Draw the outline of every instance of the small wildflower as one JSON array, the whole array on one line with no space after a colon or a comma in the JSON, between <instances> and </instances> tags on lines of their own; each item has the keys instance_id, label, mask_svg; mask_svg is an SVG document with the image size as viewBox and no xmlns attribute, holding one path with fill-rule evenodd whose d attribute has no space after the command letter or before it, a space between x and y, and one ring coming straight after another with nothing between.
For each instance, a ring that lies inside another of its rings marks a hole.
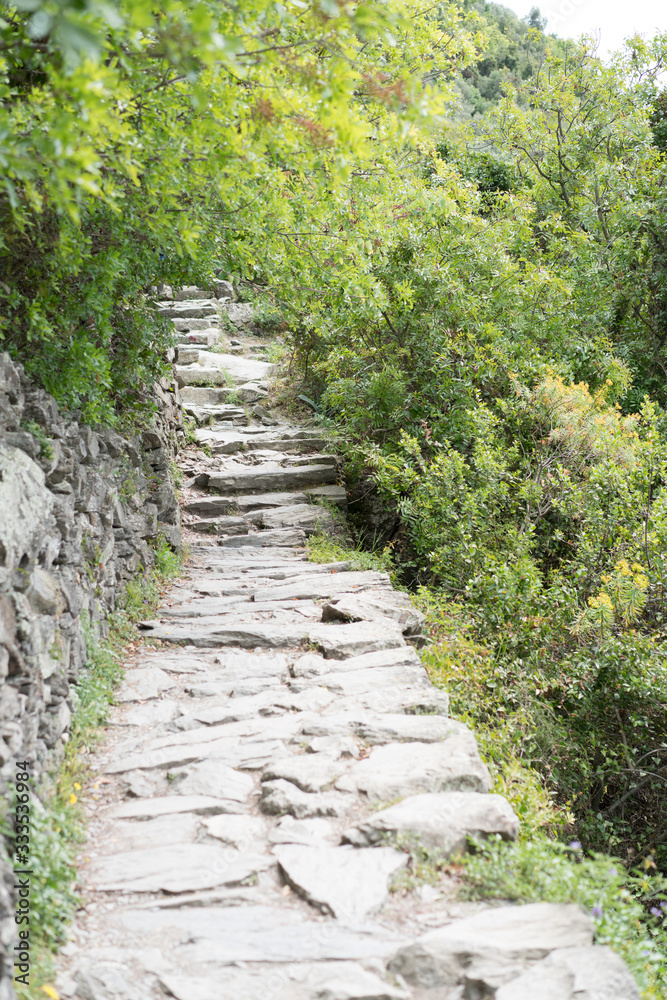
<instances>
[{"instance_id":1,"label":"small wildflower","mask_svg":"<svg viewBox=\"0 0 667 1000\"><path fill-rule=\"evenodd\" d=\"M569 848L572 850L581 850L581 843L578 841L574 840L569 844Z\"/></svg>"},{"instance_id":2,"label":"small wildflower","mask_svg":"<svg viewBox=\"0 0 667 1000\"><path fill-rule=\"evenodd\" d=\"M660 904L660 908L664 911L662 912L667 912L667 903L666 901L662 901Z\"/></svg>"},{"instance_id":3,"label":"small wildflower","mask_svg":"<svg viewBox=\"0 0 667 1000\"><path fill-rule=\"evenodd\" d=\"M69 803L72 805L76 803L77 801L77 796L73 793L71 793L69 797Z\"/></svg>"},{"instance_id":4,"label":"small wildflower","mask_svg":"<svg viewBox=\"0 0 667 1000\"><path fill-rule=\"evenodd\" d=\"M603 916L603 908L600 906L594 906L591 911L591 916L598 919Z\"/></svg>"},{"instance_id":5,"label":"small wildflower","mask_svg":"<svg viewBox=\"0 0 667 1000\"><path fill-rule=\"evenodd\" d=\"M81 789L81 785L77 782L74 782L74 786L73 786L76 790L80 790Z\"/></svg>"},{"instance_id":6,"label":"small wildflower","mask_svg":"<svg viewBox=\"0 0 667 1000\"><path fill-rule=\"evenodd\" d=\"M610 868L609 871L609 875L613 877L617 876L618 875L618 871L614 868Z\"/></svg>"},{"instance_id":7,"label":"small wildflower","mask_svg":"<svg viewBox=\"0 0 667 1000\"><path fill-rule=\"evenodd\" d=\"M649 912L653 916L662 916L662 910L658 907L651 907Z\"/></svg>"}]
</instances>

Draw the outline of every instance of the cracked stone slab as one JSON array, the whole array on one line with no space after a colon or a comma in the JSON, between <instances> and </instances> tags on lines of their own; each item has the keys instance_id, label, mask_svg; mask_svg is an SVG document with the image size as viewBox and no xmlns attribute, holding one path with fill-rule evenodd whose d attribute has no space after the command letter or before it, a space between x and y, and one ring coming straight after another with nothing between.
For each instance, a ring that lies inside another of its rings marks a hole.
<instances>
[{"instance_id":1,"label":"cracked stone slab","mask_svg":"<svg viewBox=\"0 0 667 1000\"><path fill-rule=\"evenodd\" d=\"M548 957L500 988L496 995L496 1000L533 1000L537 996L544 1000L639 1000L639 993L634 978L620 956L607 946L559 948L551 952Z\"/></svg>"},{"instance_id":2,"label":"cracked stone slab","mask_svg":"<svg viewBox=\"0 0 667 1000\"><path fill-rule=\"evenodd\" d=\"M390 970L403 976L410 984L429 989L452 989L457 986L475 985L479 991L483 986L489 994L522 974L527 966L544 958L554 949L590 947L593 939L592 920L575 904L534 903L526 905L495 907L469 918L458 920L443 928L424 934L408 947L400 949L390 964Z\"/></svg>"},{"instance_id":3,"label":"cracked stone slab","mask_svg":"<svg viewBox=\"0 0 667 1000\"><path fill-rule=\"evenodd\" d=\"M300 645L308 639L309 626L304 618L304 625L278 625L258 623L246 625L230 626L211 624L202 624L196 620L190 623L179 623L155 626L148 634L152 637L167 642L188 644L203 648L213 648L231 646L254 649L259 647L264 648L286 648Z\"/></svg>"},{"instance_id":4,"label":"cracked stone slab","mask_svg":"<svg viewBox=\"0 0 667 1000\"><path fill-rule=\"evenodd\" d=\"M328 792L310 793L304 792L291 782L284 779L277 779L263 782L260 801L260 809L266 814L279 816L290 814L299 819L313 817L342 817L351 809L355 801L353 796L336 792Z\"/></svg>"},{"instance_id":5,"label":"cracked stone slab","mask_svg":"<svg viewBox=\"0 0 667 1000\"><path fill-rule=\"evenodd\" d=\"M335 483L337 476L336 469L328 464L298 467L240 467L232 471L211 474L208 485L210 489L223 493L263 493L273 490L286 492L299 491L306 487Z\"/></svg>"},{"instance_id":6,"label":"cracked stone slab","mask_svg":"<svg viewBox=\"0 0 667 1000\"><path fill-rule=\"evenodd\" d=\"M388 984L359 964L351 962L333 962L302 965L274 966L268 969L261 967L225 970L221 977L219 972L205 974L203 970L187 976L178 973L158 972L159 983L177 1000L220 1000L220 990L224 988L225 996L237 1000L409 1000L406 992Z\"/></svg>"},{"instance_id":7,"label":"cracked stone slab","mask_svg":"<svg viewBox=\"0 0 667 1000\"><path fill-rule=\"evenodd\" d=\"M373 651L391 648L401 644L404 640L399 626L388 621L381 624L375 622L363 621L351 624L310 626L308 639L318 647L326 659L341 659Z\"/></svg>"},{"instance_id":8,"label":"cracked stone slab","mask_svg":"<svg viewBox=\"0 0 667 1000\"><path fill-rule=\"evenodd\" d=\"M491 782L488 770L481 760L473 734L462 724L449 727L446 738L439 743L401 743L375 746L368 758L352 763L347 774L337 782L337 787L349 792L354 789L364 794L372 801L391 801L424 792L471 791L484 793L490 790Z\"/></svg>"},{"instance_id":9,"label":"cracked stone slab","mask_svg":"<svg viewBox=\"0 0 667 1000\"><path fill-rule=\"evenodd\" d=\"M341 697L338 703L339 709L344 712L365 709L372 713L380 713L418 715L434 715L447 716L449 711L449 698L447 692L424 683L415 686L399 685L367 691L353 696Z\"/></svg>"},{"instance_id":10,"label":"cracked stone slab","mask_svg":"<svg viewBox=\"0 0 667 1000\"><path fill-rule=\"evenodd\" d=\"M217 300L208 299L210 300L192 301L176 301L158 306L158 310L162 315L175 320L190 319L199 319L211 317L219 315L219 305Z\"/></svg>"},{"instance_id":11,"label":"cracked stone slab","mask_svg":"<svg viewBox=\"0 0 667 1000\"><path fill-rule=\"evenodd\" d=\"M151 892L163 891L173 893L192 891L240 883L271 866L272 859L265 855L243 852L206 844L186 844L124 852L99 859L91 865L91 883L103 891Z\"/></svg>"},{"instance_id":12,"label":"cracked stone slab","mask_svg":"<svg viewBox=\"0 0 667 1000\"><path fill-rule=\"evenodd\" d=\"M280 714L280 710L275 707L276 700L279 696L274 686L254 694L241 697L229 697L224 704L203 708L192 713L191 718L207 725L215 724L220 725L256 718L258 714L265 715ZM236 685L232 684L230 695L234 690Z\"/></svg>"},{"instance_id":13,"label":"cracked stone slab","mask_svg":"<svg viewBox=\"0 0 667 1000\"><path fill-rule=\"evenodd\" d=\"M355 621L368 620L381 622L388 618L397 621L405 635L417 635L422 631L426 617L413 604L409 594L388 589L378 590L369 589L359 594L341 594L322 607L322 621Z\"/></svg>"},{"instance_id":14,"label":"cracked stone slab","mask_svg":"<svg viewBox=\"0 0 667 1000\"><path fill-rule=\"evenodd\" d=\"M268 823L266 819L260 816L246 815L219 815L214 817L203 819L202 824L208 835L215 838L223 843L245 852L263 853L267 845Z\"/></svg>"},{"instance_id":15,"label":"cracked stone slab","mask_svg":"<svg viewBox=\"0 0 667 1000\"><path fill-rule=\"evenodd\" d=\"M314 991L313 1000L410 1000L410 996L405 990L388 984L377 975L365 969L359 963L322 963L307 969L303 981L309 989ZM298 971L294 977L302 980Z\"/></svg>"},{"instance_id":16,"label":"cracked stone slab","mask_svg":"<svg viewBox=\"0 0 667 1000\"><path fill-rule=\"evenodd\" d=\"M322 818L297 819L290 815L285 815L271 828L268 838L270 844L299 844L311 846L316 846L324 844L335 844L339 839L331 822Z\"/></svg>"},{"instance_id":17,"label":"cracked stone slab","mask_svg":"<svg viewBox=\"0 0 667 1000\"><path fill-rule=\"evenodd\" d=\"M264 528L297 527L310 531L321 530L330 530L333 526L333 519L331 513L324 508L314 505L296 505L262 512L261 517L261 522Z\"/></svg>"},{"instance_id":18,"label":"cracked stone slab","mask_svg":"<svg viewBox=\"0 0 667 1000\"><path fill-rule=\"evenodd\" d=\"M285 757L267 766L264 771L262 781L281 779L291 782L304 792L318 792L332 785L335 780L346 770L346 763L322 753L313 753Z\"/></svg>"},{"instance_id":19,"label":"cracked stone slab","mask_svg":"<svg viewBox=\"0 0 667 1000\"><path fill-rule=\"evenodd\" d=\"M223 536L228 535L244 535L248 533L249 527L248 523L244 518L231 516L222 516L196 521L187 525L188 529L202 534L219 535Z\"/></svg>"},{"instance_id":20,"label":"cracked stone slab","mask_svg":"<svg viewBox=\"0 0 667 1000\"><path fill-rule=\"evenodd\" d=\"M335 665L336 671L353 671L381 667L402 666L419 666L421 662L420 657L412 646L403 645L350 657ZM297 691L299 678L309 678L332 671L332 664L320 655L311 652L302 655L295 660L292 667L292 674L295 679L292 683L292 687ZM308 684L304 683L302 687L306 688Z\"/></svg>"},{"instance_id":21,"label":"cracked stone slab","mask_svg":"<svg viewBox=\"0 0 667 1000\"><path fill-rule=\"evenodd\" d=\"M372 815L347 835L351 842L357 844L372 844L381 842L386 835L409 835L426 847L436 849L448 857L466 851L469 837L480 838L497 833L505 840L514 840L518 833L519 821L508 802L502 796L472 792L445 792L411 796L398 803Z\"/></svg>"},{"instance_id":22,"label":"cracked stone slab","mask_svg":"<svg viewBox=\"0 0 667 1000\"><path fill-rule=\"evenodd\" d=\"M97 954L90 959L80 960L74 970L73 979L76 986L76 996L93 1000L140 1000L151 993L151 981L143 974L144 970L136 965L127 957L119 955L117 959L109 959Z\"/></svg>"},{"instance_id":23,"label":"cracked stone slab","mask_svg":"<svg viewBox=\"0 0 667 1000\"><path fill-rule=\"evenodd\" d=\"M388 698L397 690L404 688L413 688L427 685L430 691L432 687L422 664L418 666L402 665L394 667L372 668L354 671L334 671L318 676L317 681L318 685L346 697L353 697L370 692L380 691Z\"/></svg>"},{"instance_id":24,"label":"cracked stone slab","mask_svg":"<svg viewBox=\"0 0 667 1000\"><path fill-rule=\"evenodd\" d=\"M193 742L182 744L176 742L179 735L192 738L196 734L188 732L174 735L174 743L166 746L121 758L110 763L105 768L105 773L112 774L138 769L174 768L205 759L221 759L230 767L246 770L260 769L279 755L287 752L282 741L285 736L281 733L281 739L249 740L241 743L239 735L220 736L210 735L210 742ZM291 736L300 723L295 719L287 720L293 728L288 731ZM256 726L248 730L249 735L254 736L265 730ZM239 808L232 808L231 802L225 802L227 808L218 811L238 812ZM184 797L168 796L170 800Z\"/></svg>"},{"instance_id":25,"label":"cracked stone slab","mask_svg":"<svg viewBox=\"0 0 667 1000\"><path fill-rule=\"evenodd\" d=\"M370 926L352 928L336 923L323 923L319 920L310 920L304 914L283 908L257 905L226 908L207 907L172 910L133 909L119 913L116 922L131 933L134 940L138 934L148 945L154 942L160 945L168 935L189 943L177 945L171 953L175 967L191 969L201 960L210 963L208 967L222 969L239 962L286 963L306 961L353 960L388 957L409 940L405 936L380 927Z\"/></svg>"},{"instance_id":26,"label":"cracked stone slab","mask_svg":"<svg viewBox=\"0 0 667 1000\"><path fill-rule=\"evenodd\" d=\"M195 655L184 650L180 650L180 655L170 650L163 650L155 658L161 669L169 673L182 674L194 674L207 671L211 669L211 662L210 655L206 658L202 655Z\"/></svg>"},{"instance_id":27,"label":"cracked stone slab","mask_svg":"<svg viewBox=\"0 0 667 1000\"><path fill-rule=\"evenodd\" d=\"M112 818L121 819L146 820L167 814L190 813L201 815L213 815L218 813L238 811L238 804L205 795L174 795L162 796L150 799L143 799L126 802L111 808L109 814Z\"/></svg>"},{"instance_id":28,"label":"cracked stone slab","mask_svg":"<svg viewBox=\"0 0 667 1000\"><path fill-rule=\"evenodd\" d=\"M275 370L275 365L245 357L239 357L234 355L203 351L199 351L200 364L206 367L220 369L231 376L232 380L238 384L243 384L249 382L261 381L271 376Z\"/></svg>"},{"instance_id":29,"label":"cracked stone slab","mask_svg":"<svg viewBox=\"0 0 667 1000\"><path fill-rule=\"evenodd\" d=\"M316 736L299 741L311 752L316 753L323 752L337 760L341 758L359 758L361 752L356 740L352 736L338 735ZM305 734L305 724L300 731Z\"/></svg>"},{"instance_id":30,"label":"cracked stone slab","mask_svg":"<svg viewBox=\"0 0 667 1000\"><path fill-rule=\"evenodd\" d=\"M240 738L247 740L254 736L258 741L269 743L278 739L290 739L298 733L306 718L297 716L274 716L262 717L253 712L249 718L236 722L201 727L193 732L172 733L156 737L147 748L145 752L163 751L170 753L181 745L185 745L193 749L198 746L201 753L209 757L219 756L214 750L219 747L242 752L247 743L241 743ZM241 701L240 698L230 698L228 702ZM307 712L307 719L311 717Z\"/></svg>"},{"instance_id":31,"label":"cracked stone slab","mask_svg":"<svg viewBox=\"0 0 667 1000\"><path fill-rule=\"evenodd\" d=\"M158 667L146 667L141 669L132 669L125 672L123 681L116 695L116 699L121 702L135 702L158 698L161 692L174 688L176 682Z\"/></svg>"},{"instance_id":32,"label":"cracked stone slab","mask_svg":"<svg viewBox=\"0 0 667 1000\"><path fill-rule=\"evenodd\" d=\"M293 599L329 598L337 594L385 587L390 588L391 584L388 574L374 571L352 571L347 572L323 574L319 573L307 574L285 585L258 589L252 597L255 601Z\"/></svg>"},{"instance_id":33,"label":"cracked stone slab","mask_svg":"<svg viewBox=\"0 0 667 1000\"><path fill-rule=\"evenodd\" d=\"M248 534L242 534L231 537L225 537L219 540L219 545L224 548L265 547L283 546L288 547L299 547L305 545L305 534L300 528L277 528Z\"/></svg>"},{"instance_id":34,"label":"cracked stone slab","mask_svg":"<svg viewBox=\"0 0 667 1000\"><path fill-rule=\"evenodd\" d=\"M347 846L339 847L292 845L277 845L272 849L283 875L289 884L309 902L326 913L351 924L361 922L381 908L389 893L389 879L407 863L408 855L388 847L361 849Z\"/></svg>"},{"instance_id":35,"label":"cracked stone slab","mask_svg":"<svg viewBox=\"0 0 667 1000\"><path fill-rule=\"evenodd\" d=\"M445 739L451 727L451 722L441 715L410 715L391 713L373 715L368 712L360 718L355 719L351 726L353 734L365 742L373 745L397 742L413 742L436 743Z\"/></svg>"},{"instance_id":36,"label":"cracked stone slab","mask_svg":"<svg viewBox=\"0 0 667 1000\"><path fill-rule=\"evenodd\" d=\"M179 844L187 844L195 842L201 821L200 817L189 813L161 816L141 822L126 820L115 823L111 835L105 838L105 846L112 846L115 853L141 850Z\"/></svg>"},{"instance_id":37,"label":"cracked stone slab","mask_svg":"<svg viewBox=\"0 0 667 1000\"><path fill-rule=\"evenodd\" d=\"M230 596L197 596L191 601L186 600L173 605L160 611L161 619L206 617L214 615L222 615L232 609L238 610L244 604L251 604L249 596L234 595Z\"/></svg>"},{"instance_id":38,"label":"cracked stone slab","mask_svg":"<svg viewBox=\"0 0 667 1000\"><path fill-rule=\"evenodd\" d=\"M198 794L212 796L220 799L244 802L254 792L255 782L249 775L231 768L219 760L205 760L198 764L172 771L168 774L171 784L170 791L176 794Z\"/></svg>"},{"instance_id":39,"label":"cracked stone slab","mask_svg":"<svg viewBox=\"0 0 667 1000\"><path fill-rule=\"evenodd\" d=\"M164 699L150 701L150 703L137 705L124 711L115 711L110 720L110 725L121 726L135 726L143 728L152 728L164 723L171 722L179 715L181 710L179 704L175 701Z\"/></svg>"}]
</instances>

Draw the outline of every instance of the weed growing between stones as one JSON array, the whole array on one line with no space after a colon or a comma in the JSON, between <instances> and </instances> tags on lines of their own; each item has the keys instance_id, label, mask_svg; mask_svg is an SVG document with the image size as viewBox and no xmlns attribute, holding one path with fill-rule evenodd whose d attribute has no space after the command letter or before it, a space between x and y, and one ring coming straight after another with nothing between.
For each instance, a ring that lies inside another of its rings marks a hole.
<instances>
[{"instance_id":1,"label":"weed growing between stones","mask_svg":"<svg viewBox=\"0 0 667 1000\"><path fill-rule=\"evenodd\" d=\"M386 549L381 552L373 552L365 550L342 525L337 526L338 531L335 537L325 533L314 533L308 540L307 550L309 559L315 563L349 562L351 570L392 572L393 564L390 550Z\"/></svg>"},{"instance_id":2,"label":"weed growing between stones","mask_svg":"<svg viewBox=\"0 0 667 1000\"><path fill-rule=\"evenodd\" d=\"M60 766L50 779L50 786L41 790L42 803L35 795L31 817L31 867L33 871L31 906L31 984L28 989L18 985L18 995L26 1000L44 1000L44 996L57 996L49 982L53 977L53 955L64 940L66 929L79 903L74 887L76 869L74 861L77 847L84 840L85 822L79 799L79 793L88 773L87 756L100 735L114 700L114 693L123 676L123 663L128 645L141 639L136 623L153 612L159 602L163 585L181 572L183 557L172 551L165 540L160 540L156 549L156 565L152 571L129 582L119 608L108 617L108 637L102 641L96 641L91 628L87 630L87 663L75 688L76 700L68 739ZM11 839L11 830L1 831Z\"/></svg>"}]
</instances>

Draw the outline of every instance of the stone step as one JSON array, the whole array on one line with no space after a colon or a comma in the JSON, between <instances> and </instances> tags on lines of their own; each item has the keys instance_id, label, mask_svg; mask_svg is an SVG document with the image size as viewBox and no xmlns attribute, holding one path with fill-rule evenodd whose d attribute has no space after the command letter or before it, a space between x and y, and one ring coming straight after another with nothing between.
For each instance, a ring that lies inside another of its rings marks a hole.
<instances>
[{"instance_id":1,"label":"stone step","mask_svg":"<svg viewBox=\"0 0 667 1000\"><path fill-rule=\"evenodd\" d=\"M227 386L228 380L225 371L217 367L206 367L196 364L186 366L180 365L174 365L174 375L180 390L187 386L220 387ZM233 392L230 387L229 392Z\"/></svg>"},{"instance_id":2,"label":"stone step","mask_svg":"<svg viewBox=\"0 0 667 1000\"><path fill-rule=\"evenodd\" d=\"M199 364L207 368L211 367L224 369L235 383L240 385L247 383L258 382L268 378L275 372L275 366L268 363L255 360L251 358L239 357L228 354L220 354L201 350L199 354Z\"/></svg>"},{"instance_id":3,"label":"stone step","mask_svg":"<svg viewBox=\"0 0 667 1000\"><path fill-rule=\"evenodd\" d=\"M202 520L184 525L187 529L203 534L218 535L234 535L247 534L249 529L249 522L243 518L231 516L224 516L213 519Z\"/></svg>"},{"instance_id":4,"label":"stone step","mask_svg":"<svg viewBox=\"0 0 667 1000\"><path fill-rule=\"evenodd\" d=\"M391 582L388 574L374 571L344 573L307 575L287 584L258 590L253 597L256 601L291 599L303 599L307 597L320 598L330 598L336 595L346 593L355 593L366 590L375 590L379 588L391 588Z\"/></svg>"},{"instance_id":5,"label":"stone step","mask_svg":"<svg viewBox=\"0 0 667 1000\"><path fill-rule=\"evenodd\" d=\"M188 581L188 586L197 592L212 595L225 593L226 585L228 580L236 580L250 575L267 579L287 580L306 573L310 575L313 570L322 573L337 573L349 571L349 562L338 562L316 565L305 562L301 563L290 560L277 561L273 560L266 563L261 559L254 564L248 565L247 561L237 561L230 559L224 563L230 566L225 575L211 573L204 580L196 577Z\"/></svg>"},{"instance_id":6,"label":"stone step","mask_svg":"<svg viewBox=\"0 0 667 1000\"><path fill-rule=\"evenodd\" d=\"M268 398L268 383L249 382L242 385L237 386L236 392L238 397L242 402L250 404L253 403L260 403Z\"/></svg>"},{"instance_id":7,"label":"stone step","mask_svg":"<svg viewBox=\"0 0 667 1000\"><path fill-rule=\"evenodd\" d=\"M306 495L312 500L323 500L333 504L344 510L347 508L347 495L344 487L337 485L326 485L307 490L305 490Z\"/></svg>"},{"instance_id":8,"label":"stone step","mask_svg":"<svg viewBox=\"0 0 667 1000\"><path fill-rule=\"evenodd\" d=\"M420 635L424 627L425 617L413 604L409 594L385 588L377 591L369 590L354 594L340 594L332 598L330 602L322 606L322 621L337 621L379 620L389 617L400 624L405 635Z\"/></svg>"},{"instance_id":9,"label":"stone step","mask_svg":"<svg viewBox=\"0 0 667 1000\"><path fill-rule=\"evenodd\" d=\"M253 513L248 516L253 519L253 523L258 523L265 529L284 527L298 527L304 529L307 535L316 531L331 531L333 527L333 517L329 511L316 505L307 505L299 504L271 510L265 510Z\"/></svg>"},{"instance_id":10,"label":"stone step","mask_svg":"<svg viewBox=\"0 0 667 1000\"><path fill-rule=\"evenodd\" d=\"M273 850L286 881L311 903L328 915L354 923L361 923L382 906L389 894L389 879L407 864L407 855L389 847L355 850L350 847L291 845L277 845Z\"/></svg>"},{"instance_id":11,"label":"stone step","mask_svg":"<svg viewBox=\"0 0 667 1000\"><path fill-rule=\"evenodd\" d=\"M221 340L221 332L217 329L212 329L204 329L180 333L178 345L178 357L180 358L180 349L187 346L213 347Z\"/></svg>"},{"instance_id":12,"label":"stone step","mask_svg":"<svg viewBox=\"0 0 667 1000\"><path fill-rule=\"evenodd\" d=\"M535 962L550 952L586 950L586 958L592 958L593 923L590 916L575 904L534 903L521 906L496 907L423 934L412 944L399 950L389 965L390 970L402 976L415 989L425 988L434 996L455 986L459 996L497 996L496 987L507 982L506 997L521 1000L526 996L576 997L571 987L575 977L569 976L567 991L562 986L552 991L547 978L538 980L537 992L517 994L511 987L510 979L516 979ZM614 989L602 994L594 988L590 995L607 996L622 999L626 994ZM506 971L497 979L499 969Z\"/></svg>"},{"instance_id":13,"label":"stone step","mask_svg":"<svg viewBox=\"0 0 667 1000\"><path fill-rule=\"evenodd\" d=\"M176 363L180 366L186 366L199 363L200 349L195 345L178 345L176 348Z\"/></svg>"},{"instance_id":14,"label":"stone step","mask_svg":"<svg viewBox=\"0 0 667 1000\"><path fill-rule=\"evenodd\" d=\"M255 311L252 305L248 303L236 302L227 302L225 305L226 312L230 320L235 326L240 327L249 326L255 320Z\"/></svg>"},{"instance_id":15,"label":"stone step","mask_svg":"<svg viewBox=\"0 0 667 1000\"><path fill-rule=\"evenodd\" d=\"M338 457L335 455L318 452L311 454L305 454L290 460L290 465L297 467L311 465L316 465L321 466L328 465L336 469L340 463ZM310 441L311 448L325 443L325 442ZM299 448L300 451L305 449ZM292 450L287 448L284 450Z\"/></svg>"},{"instance_id":16,"label":"stone step","mask_svg":"<svg viewBox=\"0 0 667 1000\"><path fill-rule=\"evenodd\" d=\"M218 545L229 548L242 548L248 546L256 547L281 546L299 547L305 545L305 532L298 528L291 527L287 528L276 528L245 535L221 538Z\"/></svg>"},{"instance_id":17,"label":"stone step","mask_svg":"<svg viewBox=\"0 0 667 1000\"><path fill-rule=\"evenodd\" d=\"M213 516L238 512L246 514L255 511L268 510L284 507L291 507L309 504L311 500L324 499L341 506L346 506L346 494L342 487L333 485L306 489L301 492L281 492L232 496L207 496L188 501L183 505L183 509L189 513Z\"/></svg>"},{"instance_id":18,"label":"stone step","mask_svg":"<svg viewBox=\"0 0 667 1000\"><path fill-rule=\"evenodd\" d=\"M395 647L403 639L399 630L392 632L389 628L366 622L338 626L310 624L304 619L302 624L246 623L229 624L210 622L204 618L164 625L156 624L144 629L147 637L170 643L182 643L204 648L233 647L245 649L283 649L311 642L323 651L325 657L339 659L372 651Z\"/></svg>"},{"instance_id":19,"label":"stone step","mask_svg":"<svg viewBox=\"0 0 667 1000\"><path fill-rule=\"evenodd\" d=\"M217 300L205 300L174 302L171 301L159 303L158 308L160 314L172 319L199 319L214 316L219 316L219 312L220 306Z\"/></svg>"},{"instance_id":20,"label":"stone step","mask_svg":"<svg viewBox=\"0 0 667 1000\"><path fill-rule=\"evenodd\" d=\"M176 318L171 320L176 330L180 332L191 331L196 331L198 332L212 330L220 334L219 323L219 318L215 316L192 318Z\"/></svg>"},{"instance_id":21,"label":"stone step","mask_svg":"<svg viewBox=\"0 0 667 1000\"><path fill-rule=\"evenodd\" d=\"M187 301L210 300L212 294L210 289L203 289L196 286L185 286L174 294L174 301Z\"/></svg>"},{"instance_id":22,"label":"stone step","mask_svg":"<svg viewBox=\"0 0 667 1000\"><path fill-rule=\"evenodd\" d=\"M208 496L186 501L182 508L188 513L214 516L239 512L245 513L257 510L270 509L282 506L291 506L295 504L307 503L306 493L277 493L233 497L219 496Z\"/></svg>"},{"instance_id":23,"label":"stone step","mask_svg":"<svg viewBox=\"0 0 667 1000\"><path fill-rule=\"evenodd\" d=\"M289 468L267 466L240 468L233 471L214 473L209 476L208 488L221 493L262 493L273 490L280 491L290 491L299 490L305 487L318 486L334 483L336 479L336 469L329 465L319 465Z\"/></svg>"},{"instance_id":24,"label":"stone step","mask_svg":"<svg viewBox=\"0 0 667 1000\"><path fill-rule=\"evenodd\" d=\"M244 410L231 404L223 404L219 406L198 406L192 403L188 403L183 406L184 411L195 420L198 425L208 425L213 420L227 425L230 430L248 424L248 417ZM231 390L228 390L228 397L233 395Z\"/></svg>"},{"instance_id":25,"label":"stone step","mask_svg":"<svg viewBox=\"0 0 667 1000\"><path fill-rule=\"evenodd\" d=\"M324 447L325 441L309 438L291 438L287 440L266 435L265 428L248 428L249 433L221 430L215 427L207 427L197 430L196 437L198 442L209 446L214 454L232 454L244 451L274 451L303 453ZM337 464L334 456L319 455L320 462L297 460L297 464Z\"/></svg>"},{"instance_id":26,"label":"stone step","mask_svg":"<svg viewBox=\"0 0 667 1000\"><path fill-rule=\"evenodd\" d=\"M508 802L502 796L468 791L427 793L411 796L394 805L375 813L354 830L346 832L346 841L362 846L384 842L387 837L413 837L426 847L440 851L448 858L465 852L470 838L480 839L496 834L505 840L514 840L518 834L519 821Z\"/></svg>"},{"instance_id":27,"label":"stone step","mask_svg":"<svg viewBox=\"0 0 667 1000\"><path fill-rule=\"evenodd\" d=\"M181 391L181 397L183 404L192 404L198 406L218 406L222 404L231 405L226 403L227 398L232 394L233 390L229 388L211 387L185 386ZM236 410L240 409L237 405L233 405Z\"/></svg>"}]
</instances>

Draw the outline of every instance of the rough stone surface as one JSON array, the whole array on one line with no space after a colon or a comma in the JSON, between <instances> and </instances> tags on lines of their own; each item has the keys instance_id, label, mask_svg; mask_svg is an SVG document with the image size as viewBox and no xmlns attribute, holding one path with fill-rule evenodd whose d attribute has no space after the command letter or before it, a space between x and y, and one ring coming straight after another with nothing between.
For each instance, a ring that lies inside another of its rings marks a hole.
<instances>
[{"instance_id":1,"label":"rough stone surface","mask_svg":"<svg viewBox=\"0 0 667 1000\"><path fill-rule=\"evenodd\" d=\"M497 833L507 840L514 839L518 832L518 819L506 800L498 795L481 794L476 792L450 792L425 794L408 797L401 802L374 814L360 826L352 842L373 844L381 842L386 835L408 835L427 847L437 850L447 856L465 851L468 837L478 838Z\"/></svg>"},{"instance_id":2,"label":"rough stone surface","mask_svg":"<svg viewBox=\"0 0 667 1000\"><path fill-rule=\"evenodd\" d=\"M308 576L302 577L292 583L257 590L253 595L255 600L302 599L306 597L328 598L347 591L360 591L381 586L391 587L388 574L372 571L329 574L313 574L312 578Z\"/></svg>"},{"instance_id":3,"label":"rough stone surface","mask_svg":"<svg viewBox=\"0 0 667 1000\"><path fill-rule=\"evenodd\" d=\"M442 743L402 743L374 747L368 758L354 763L345 778L345 790L353 786L373 801L390 801L423 792L465 791L488 792L491 786L488 770L480 759L473 734L463 725L451 728Z\"/></svg>"},{"instance_id":4,"label":"rough stone surface","mask_svg":"<svg viewBox=\"0 0 667 1000\"><path fill-rule=\"evenodd\" d=\"M400 974L411 984L430 989L451 989L457 986L485 988L490 993L522 974L528 966L542 959L555 949L588 947L592 944L593 930L591 919L577 905L538 903L521 906L493 908L473 917L457 921L445 927L425 934L414 943L400 950L390 964L391 970Z\"/></svg>"},{"instance_id":5,"label":"rough stone surface","mask_svg":"<svg viewBox=\"0 0 667 1000\"><path fill-rule=\"evenodd\" d=\"M263 780L284 779L292 783L305 792L318 792L332 785L335 780L345 771L346 765L323 753L313 753L283 758L264 769Z\"/></svg>"},{"instance_id":6,"label":"rough stone surface","mask_svg":"<svg viewBox=\"0 0 667 1000\"><path fill-rule=\"evenodd\" d=\"M304 792L291 782L284 779L263 782L260 803L261 810L268 815L281 816L289 814L301 819L310 817L331 816L339 817L345 815L351 806L350 796L334 793L322 793L314 794Z\"/></svg>"},{"instance_id":7,"label":"rough stone surface","mask_svg":"<svg viewBox=\"0 0 667 1000\"><path fill-rule=\"evenodd\" d=\"M415 608L407 594L386 589L378 591L368 590L358 594L341 594L322 608L322 621L357 621L368 620L382 623L389 619L398 623L404 635L415 635L421 633L425 619L424 615Z\"/></svg>"},{"instance_id":8,"label":"rough stone surface","mask_svg":"<svg viewBox=\"0 0 667 1000\"><path fill-rule=\"evenodd\" d=\"M360 850L352 847L320 847L297 845L277 845L273 850L285 879L300 894L324 912L352 924L360 922L380 908L387 897L389 878L407 863L407 855L387 847Z\"/></svg>"},{"instance_id":9,"label":"rough stone surface","mask_svg":"<svg viewBox=\"0 0 667 1000\"><path fill-rule=\"evenodd\" d=\"M635 982L627 967L617 954L608 947L587 947L556 948L548 957L500 988L496 995L496 1000L532 1000L536 995L548 1000L621 1000L639 1000L639 993Z\"/></svg>"},{"instance_id":10,"label":"rough stone surface","mask_svg":"<svg viewBox=\"0 0 667 1000\"><path fill-rule=\"evenodd\" d=\"M260 871L270 866L272 860L266 856L223 849L212 845L188 844L126 852L116 855L109 855L92 868L92 884L104 891L150 892L164 891L173 893L198 890L243 882Z\"/></svg>"}]
</instances>

